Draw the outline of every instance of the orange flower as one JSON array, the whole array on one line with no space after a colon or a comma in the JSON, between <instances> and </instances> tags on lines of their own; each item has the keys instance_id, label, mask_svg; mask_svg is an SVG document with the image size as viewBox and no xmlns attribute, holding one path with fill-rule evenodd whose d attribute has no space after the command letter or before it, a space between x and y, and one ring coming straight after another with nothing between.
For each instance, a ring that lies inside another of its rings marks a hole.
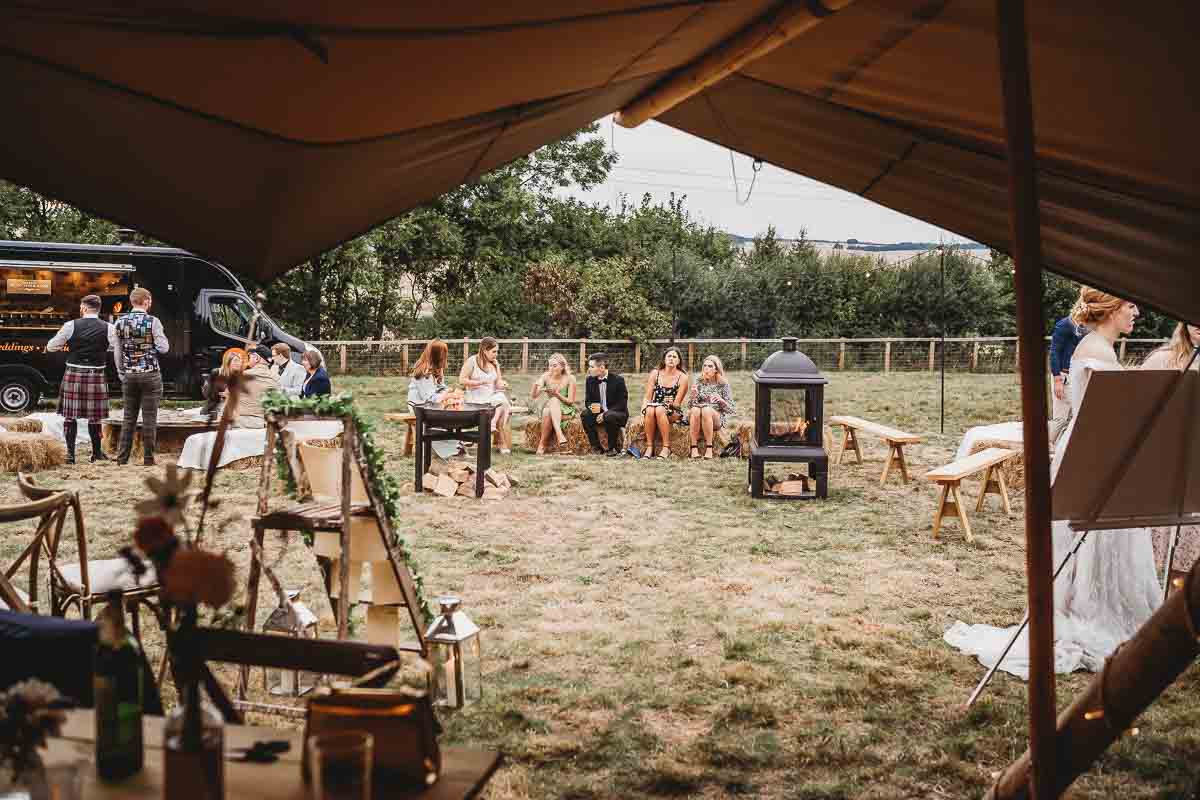
<instances>
[{"instance_id":1,"label":"orange flower","mask_svg":"<svg viewBox=\"0 0 1200 800\"><path fill-rule=\"evenodd\" d=\"M172 601L182 604L195 604L202 603L215 608L224 604L232 598L234 591L234 565L225 556L194 549L180 549L171 561L164 580L164 592Z\"/></svg>"},{"instance_id":2,"label":"orange flower","mask_svg":"<svg viewBox=\"0 0 1200 800\"><path fill-rule=\"evenodd\" d=\"M135 543L142 552L148 555L155 554L167 546L174 537L173 530L164 518L155 516L139 520L134 536Z\"/></svg>"}]
</instances>

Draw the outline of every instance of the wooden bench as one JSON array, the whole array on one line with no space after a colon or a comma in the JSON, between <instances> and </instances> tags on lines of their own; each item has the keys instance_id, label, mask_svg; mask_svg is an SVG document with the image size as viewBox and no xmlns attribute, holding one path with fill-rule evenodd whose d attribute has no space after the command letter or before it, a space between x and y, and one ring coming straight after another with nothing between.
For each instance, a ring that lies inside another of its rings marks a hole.
<instances>
[{"instance_id":1,"label":"wooden bench","mask_svg":"<svg viewBox=\"0 0 1200 800\"><path fill-rule=\"evenodd\" d=\"M406 427L403 449L403 456L413 456L415 441L415 414L409 413L388 413L384 415L385 421L404 423ZM512 417L518 414L527 414L529 409L523 406L510 406L509 422L510 427ZM500 446L499 431L494 431L494 446Z\"/></svg>"},{"instance_id":2,"label":"wooden bench","mask_svg":"<svg viewBox=\"0 0 1200 800\"><path fill-rule=\"evenodd\" d=\"M889 446L889 455L884 467L880 481L881 486L885 484L893 464L898 465L903 481L907 483L909 479L903 448L904 444L913 444L922 442L924 438L897 429L851 416L838 415L830 418L829 424L843 427L843 442L835 463L840 465L846 451L851 448L855 453L858 464L863 464L863 459L857 435L859 431L875 435L885 440Z\"/></svg>"},{"instance_id":3,"label":"wooden bench","mask_svg":"<svg viewBox=\"0 0 1200 800\"><path fill-rule=\"evenodd\" d=\"M961 480L983 470L983 485L975 509L976 513L982 511L986 495L999 494L1004 512L1010 516L1012 512L1003 465L1020 454L1016 451L1000 448L988 448L926 473L926 478L941 484L941 491L933 522L933 537L937 539L944 515L949 512L957 515L968 541L973 541L973 537L961 493Z\"/></svg>"}]
</instances>

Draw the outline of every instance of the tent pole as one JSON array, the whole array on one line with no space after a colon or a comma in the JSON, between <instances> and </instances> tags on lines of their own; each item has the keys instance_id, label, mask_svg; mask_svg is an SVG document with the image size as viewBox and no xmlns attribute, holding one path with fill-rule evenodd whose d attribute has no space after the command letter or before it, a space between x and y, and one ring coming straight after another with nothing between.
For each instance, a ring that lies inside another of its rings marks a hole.
<instances>
[{"instance_id":1,"label":"tent pole","mask_svg":"<svg viewBox=\"0 0 1200 800\"><path fill-rule=\"evenodd\" d=\"M1033 116L1025 15L1027 0L996 0L997 30L1009 174L1010 245L1015 264L1016 319L1021 350L1020 370L1024 444L1026 558L1030 628L1029 724L1031 772L1030 787L1033 800L1047 800L1056 796L1055 761L1056 710L1054 656L1051 509L1045 360L1042 356L1043 313L1042 304L1042 260Z\"/></svg>"}]
</instances>

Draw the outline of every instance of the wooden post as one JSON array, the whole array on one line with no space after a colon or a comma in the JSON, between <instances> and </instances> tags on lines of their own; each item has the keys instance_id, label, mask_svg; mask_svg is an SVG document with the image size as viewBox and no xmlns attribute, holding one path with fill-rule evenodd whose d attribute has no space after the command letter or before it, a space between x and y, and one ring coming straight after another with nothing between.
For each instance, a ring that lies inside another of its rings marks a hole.
<instances>
[{"instance_id":1,"label":"wooden post","mask_svg":"<svg viewBox=\"0 0 1200 800\"><path fill-rule=\"evenodd\" d=\"M1120 362L1124 362L1126 357L1126 351L1127 339L1123 338L1120 340L1119 355Z\"/></svg>"},{"instance_id":2,"label":"wooden post","mask_svg":"<svg viewBox=\"0 0 1200 800\"><path fill-rule=\"evenodd\" d=\"M1039 357L1044 325L1042 302L1042 255L1036 155L1025 16L1026 4L1023 0L996 0L997 30L1009 175L1009 210L1014 276L1018 342L1025 341L1025 358L1020 360L1026 507L1025 520L1029 623L1029 726L1032 769L1031 794L1034 800L1056 798L1056 682L1054 663L1053 566L1046 374L1043 359Z\"/></svg>"},{"instance_id":3,"label":"wooden post","mask_svg":"<svg viewBox=\"0 0 1200 800\"><path fill-rule=\"evenodd\" d=\"M469 339L466 337L463 338L462 353L463 363L465 364L469 357Z\"/></svg>"},{"instance_id":4,"label":"wooden post","mask_svg":"<svg viewBox=\"0 0 1200 800\"><path fill-rule=\"evenodd\" d=\"M266 442L260 471L257 502L257 515L261 517L267 514L269 507L269 500L271 476L274 470L275 462L275 441L277 434L276 423L273 417L267 419L265 435Z\"/></svg>"},{"instance_id":5,"label":"wooden post","mask_svg":"<svg viewBox=\"0 0 1200 800\"><path fill-rule=\"evenodd\" d=\"M341 373L345 373L347 370L347 348L344 344L339 346L339 368Z\"/></svg>"},{"instance_id":6,"label":"wooden post","mask_svg":"<svg viewBox=\"0 0 1200 800\"><path fill-rule=\"evenodd\" d=\"M747 367L747 339L742 336L740 346L740 367L741 371L746 371Z\"/></svg>"},{"instance_id":7,"label":"wooden post","mask_svg":"<svg viewBox=\"0 0 1200 800\"><path fill-rule=\"evenodd\" d=\"M1020 373L1021 349L1021 340L1018 338L1015 343L1014 360L1014 371Z\"/></svg>"},{"instance_id":8,"label":"wooden post","mask_svg":"<svg viewBox=\"0 0 1200 800\"><path fill-rule=\"evenodd\" d=\"M844 337L839 344L838 365L839 370L845 370L846 343Z\"/></svg>"},{"instance_id":9,"label":"wooden post","mask_svg":"<svg viewBox=\"0 0 1200 800\"><path fill-rule=\"evenodd\" d=\"M352 605L350 593L352 587L356 600L359 592L359 586L350 587L351 497L352 486L351 479L351 459L357 432L352 417L346 415L343 419L343 434L342 463L340 483L341 489L341 519L339 569L337 579L340 592L338 600L337 623L337 639L342 640L347 639L349 616Z\"/></svg>"},{"instance_id":10,"label":"wooden post","mask_svg":"<svg viewBox=\"0 0 1200 800\"><path fill-rule=\"evenodd\" d=\"M884 370L885 374L890 373L891 359L891 343L890 339L885 341L884 346Z\"/></svg>"},{"instance_id":11,"label":"wooden post","mask_svg":"<svg viewBox=\"0 0 1200 800\"><path fill-rule=\"evenodd\" d=\"M694 340L688 342L687 361L687 370L690 374L694 369L695 355L695 344Z\"/></svg>"},{"instance_id":12,"label":"wooden post","mask_svg":"<svg viewBox=\"0 0 1200 800\"><path fill-rule=\"evenodd\" d=\"M401 357L401 361L402 371L405 375L409 375L409 346L407 342L402 344Z\"/></svg>"},{"instance_id":13,"label":"wooden post","mask_svg":"<svg viewBox=\"0 0 1200 800\"><path fill-rule=\"evenodd\" d=\"M634 358L634 373L641 373L641 348L640 343L635 343Z\"/></svg>"},{"instance_id":14,"label":"wooden post","mask_svg":"<svg viewBox=\"0 0 1200 800\"><path fill-rule=\"evenodd\" d=\"M587 369L586 347L587 339L585 338L580 340L579 347L579 372L582 374L586 373Z\"/></svg>"},{"instance_id":15,"label":"wooden post","mask_svg":"<svg viewBox=\"0 0 1200 800\"><path fill-rule=\"evenodd\" d=\"M523 337L522 342L521 367L521 372L526 375L529 371L529 341L528 337Z\"/></svg>"},{"instance_id":16,"label":"wooden post","mask_svg":"<svg viewBox=\"0 0 1200 800\"><path fill-rule=\"evenodd\" d=\"M971 365L971 370L973 371L977 370L978 366L979 343L976 339L972 344Z\"/></svg>"},{"instance_id":17,"label":"wooden post","mask_svg":"<svg viewBox=\"0 0 1200 800\"><path fill-rule=\"evenodd\" d=\"M935 368L936 340L932 340L929 342L928 363L928 371L933 372Z\"/></svg>"}]
</instances>

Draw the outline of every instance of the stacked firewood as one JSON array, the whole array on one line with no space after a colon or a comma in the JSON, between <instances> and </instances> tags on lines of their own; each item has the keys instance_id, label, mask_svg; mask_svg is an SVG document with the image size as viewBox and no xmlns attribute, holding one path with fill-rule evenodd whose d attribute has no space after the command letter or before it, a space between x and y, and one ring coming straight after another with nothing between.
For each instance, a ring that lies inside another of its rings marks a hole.
<instances>
[{"instance_id":1,"label":"stacked firewood","mask_svg":"<svg viewBox=\"0 0 1200 800\"><path fill-rule=\"evenodd\" d=\"M446 463L435 460L431 465L431 471L425 474L422 482L424 491L442 497L474 497L476 493L477 475L475 466L469 463ZM482 499L503 499L518 483L517 478L493 468L484 473L485 486Z\"/></svg>"}]
</instances>

